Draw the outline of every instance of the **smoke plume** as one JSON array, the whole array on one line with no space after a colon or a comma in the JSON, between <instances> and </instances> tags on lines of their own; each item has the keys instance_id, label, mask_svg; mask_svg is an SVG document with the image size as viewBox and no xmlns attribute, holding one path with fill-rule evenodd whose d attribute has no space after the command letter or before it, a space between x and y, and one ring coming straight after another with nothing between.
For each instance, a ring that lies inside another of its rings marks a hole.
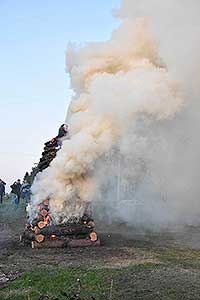
<instances>
[{"instance_id":1,"label":"smoke plume","mask_svg":"<svg viewBox=\"0 0 200 300\"><path fill-rule=\"evenodd\" d=\"M120 8L113 13L122 20L119 28L113 32L110 40L100 43L90 43L81 48L70 44L67 51L67 67L71 80L71 87L74 93L68 112L67 121L69 125L71 138L63 141L62 148L48 168L37 176L32 189L33 195L28 211L31 218L37 214L37 205L46 198L50 196L50 208L55 223L62 223L70 218L82 216L88 203L92 202L97 216L111 222L114 220L126 222L140 227L187 223L195 221L200 211L197 200L199 189L195 170L200 148L194 128L199 126L198 105L198 79L199 45L195 34L199 33L198 1L171 0L164 3L157 0L140 1L124 0Z\"/></svg>"}]
</instances>

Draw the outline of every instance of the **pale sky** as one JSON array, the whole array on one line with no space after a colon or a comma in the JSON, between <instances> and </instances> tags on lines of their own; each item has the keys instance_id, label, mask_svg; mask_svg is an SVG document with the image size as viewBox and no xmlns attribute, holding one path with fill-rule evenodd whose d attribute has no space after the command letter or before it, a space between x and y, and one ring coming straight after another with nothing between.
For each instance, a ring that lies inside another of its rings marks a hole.
<instances>
[{"instance_id":1,"label":"pale sky","mask_svg":"<svg viewBox=\"0 0 200 300\"><path fill-rule=\"evenodd\" d=\"M7 182L7 187L18 178L22 178L26 171L30 171L34 162L38 162L44 143L56 135L59 126L64 122L70 97L69 79L65 71L65 52L68 42L77 42L78 44L90 41L100 41L108 39L112 30L117 26L118 21L112 17L112 9L120 6L120 0L56 0L0 0L0 85L0 178Z\"/></svg>"}]
</instances>

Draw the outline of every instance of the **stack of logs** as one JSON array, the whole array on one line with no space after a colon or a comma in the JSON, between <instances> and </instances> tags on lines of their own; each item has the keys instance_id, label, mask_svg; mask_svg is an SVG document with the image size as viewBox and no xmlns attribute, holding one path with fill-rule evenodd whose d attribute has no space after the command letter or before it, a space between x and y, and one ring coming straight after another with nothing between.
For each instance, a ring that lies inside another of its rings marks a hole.
<instances>
[{"instance_id":1,"label":"stack of logs","mask_svg":"<svg viewBox=\"0 0 200 300\"><path fill-rule=\"evenodd\" d=\"M53 138L52 140L45 143L44 149L42 153L42 157L41 157L37 167L38 167L38 171L41 172L48 167L51 162L56 156L57 151L60 149L57 138Z\"/></svg>"},{"instance_id":2,"label":"stack of logs","mask_svg":"<svg viewBox=\"0 0 200 300\"><path fill-rule=\"evenodd\" d=\"M25 231L20 237L20 241L24 243L24 245L31 245L32 248L51 248L74 247L78 247L99 246L100 242L94 229L94 223L92 219L84 215L80 220L76 221L69 221L65 224L57 225L53 224L49 207L49 200L44 200L38 207L39 213L37 217L32 222L32 223L27 225Z\"/></svg>"}]
</instances>

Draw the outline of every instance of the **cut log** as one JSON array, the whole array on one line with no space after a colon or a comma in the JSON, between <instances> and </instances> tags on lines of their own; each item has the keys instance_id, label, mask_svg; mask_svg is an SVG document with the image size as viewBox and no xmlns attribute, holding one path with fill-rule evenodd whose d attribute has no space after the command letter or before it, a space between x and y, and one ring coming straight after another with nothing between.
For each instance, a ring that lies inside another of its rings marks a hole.
<instances>
[{"instance_id":1,"label":"cut log","mask_svg":"<svg viewBox=\"0 0 200 300\"><path fill-rule=\"evenodd\" d=\"M72 239L68 242L67 246L68 244L68 247L76 248L77 247L89 247L100 246L100 240L98 240L94 241L94 242L89 239Z\"/></svg>"},{"instance_id":2,"label":"cut log","mask_svg":"<svg viewBox=\"0 0 200 300\"><path fill-rule=\"evenodd\" d=\"M44 217L46 217L48 215L48 211L46 209L42 209L40 212L40 215Z\"/></svg>"},{"instance_id":3,"label":"cut log","mask_svg":"<svg viewBox=\"0 0 200 300\"><path fill-rule=\"evenodd\" d=\"M47 222L41 221L39 222L37 223L39 224L37 224L40 229L44 228L44 226L45 228L47 224L45 223Z\"/></svg>"},{"instance_id":4,"label":"cut log","mask_svg":"<svg viewBox=\"0 0 200 300\"><path fill-rule=\"evenodd\" d=\"M41 216L39 216L32 221L32 225L33 227L37 226L40 221L43 221L43 217Z\"/></svg>"},{"instance_id":5,"label":"cut log","mask_svg":"<svg viewBox=\"0 0 200 300\"><path fill-rule=\"evenodd\" d=\"M35 240L39 243L43 242L45 238L45 236L41 234L39 234L35 236Z\"/></svg>"},{"instance_id":6,"label":"cut log","mask_svg":"<svg viewBox=\"0 0 200 300\"><path fill-rule=\"evenodd\" d=\"M50 237L51 242L52 241L57 240L57 236L54 234L53 233Z\"/></svg>"},{"instance_id":7,"label":"cut log","mask_svg":"<svg viewBox=\"0 0 200 300\"><path fill-rule=\"evenodd\" d=\"M46 240L41 243L37 243L36 241L32 241L31 244L32 249L39 248L63 248L67 246L67 240L56 240L52 241Z\"/></svg>"},{"instance_id":8,"label":"cut log","mask_svg":"<svg viewBox=\"0 0 200 300\"><path fill-rule=\"evenodd\" d=\"M94 231L89 234L89 235L92 242L95 242L98 238L96 232L95 233Z\"/></svg>"},{"instance_id":9,"label":"cut log","mask_svg":"<svg viewBox=\"0 0 200 300\"><path fill-rule=\"evenodd\" d=\"M48 236L55 235L59 237L62 236L71 236L69 235L76 236L82 236L80 235L88 236L91 231L91 228L86 225L78 224L73 224L58 226L60 225L55 225L45 226L41 228L39 222L38 224L39 229L40 227L39 233L43 235Z\"/></svg>"}]
</instances>

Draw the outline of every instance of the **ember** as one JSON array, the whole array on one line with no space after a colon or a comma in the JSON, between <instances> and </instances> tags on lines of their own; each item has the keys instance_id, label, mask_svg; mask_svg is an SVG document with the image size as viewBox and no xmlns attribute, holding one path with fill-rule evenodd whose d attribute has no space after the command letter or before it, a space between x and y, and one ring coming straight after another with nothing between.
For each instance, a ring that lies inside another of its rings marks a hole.
<instances>
[{"instance_id":1,"label":"ember","mask_svg":"<svg viewBox=\"0 0 200 300\"><path fill-rule=\"evenodd\" d=\"M49 201L45 199L38 207L38 216L30 223L32 224L27 224L26 228L24 232L20 237L20 241L24 243L24 245L29 245L33 248L51 248L59 247L57 248L66 247L78 247L99 246L100 242L96 233L94 230L94 222L89 216L85 215L79 220L69 220L66 224L55 225L52 220L50 214L49 205L48 207Z\"/></svg>"}]
</instances>

